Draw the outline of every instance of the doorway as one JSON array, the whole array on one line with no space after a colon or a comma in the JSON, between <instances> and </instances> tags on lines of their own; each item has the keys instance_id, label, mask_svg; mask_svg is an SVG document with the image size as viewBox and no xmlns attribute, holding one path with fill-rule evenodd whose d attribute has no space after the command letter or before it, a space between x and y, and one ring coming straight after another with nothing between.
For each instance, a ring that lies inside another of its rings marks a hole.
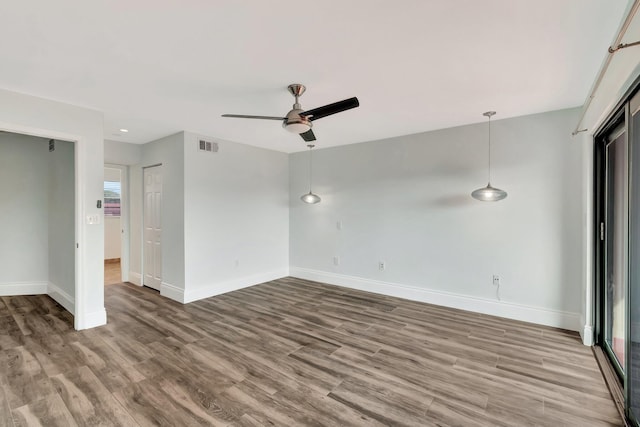
<instances>
[{"instance_id":1,"label":"doorway","mask_svg":"<svg viewBox=\"0 0 640 427\"><path fill-rule=\"evenodd\" d=\"M73 141L46 138L25 134L2 131L0 137L0 183L2 219L0 223L0 258L3 262L0 271L0 296L47 294L75 315L77 305L76 282L76 173L75 165L76 147Z\"/></svg>"},{"instance_id":2,"label":"doorway","mask_svg":"<svg viewBox=\"0 0 640 427\"><path fill-rule=\"evenodd\" d=\"M120 283L122 280L122 270L121 266L122 254L122 235L123 231L122 216L122 181L121 172L118 168L104 167L104 197L103 201L104 219L104 275L105 285Z\"/></svg>"},{"instance_id":3,"label":"doorway","mask_svg":"<svg viewBox=\"0 0 640 427\"><path fill-rule=\"evenodd\" d=\"M144 188L143 215L143 258L144 262L143 267L143 285L160 291L162 279L162 221L161 217L162 201L162 164L150 167L144 168L143 176Z\"/></svg>"}]
</instances>

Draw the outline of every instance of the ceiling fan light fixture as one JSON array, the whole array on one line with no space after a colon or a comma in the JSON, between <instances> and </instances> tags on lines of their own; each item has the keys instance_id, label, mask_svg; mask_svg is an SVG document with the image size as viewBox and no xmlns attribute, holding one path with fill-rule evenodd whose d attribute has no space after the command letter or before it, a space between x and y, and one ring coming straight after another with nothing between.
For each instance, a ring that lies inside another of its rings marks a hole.
<instances>
[{"instance_id":1,"label":"ceiling fan light fixture","mask_svg":"<svg viewBox=\"0 0 640 427\"><path fill-rule=\"evenodd\" d=\"M273 120L282 121L283 128L292 133L299 134L305 142L315 141L316 137L311 129L313 121L322 118L358 107L359 103L358 99L354 97L305 111L299 102L299 98L306 90L305 86L301 84L292 84L288 86L288 90L295 99L292 110L287 113L286 117L272 116L241 115L235 114L222 114L222 117L252 119Z\"/></svg>"},{"instance_id":2,"label":"ceiling fan light fixture","mask_svg":"<svg viewBox=\"0 0 640 427\"><path fill-rule=\"evenodd\" d=\"M287 131L298 134L304 133L311 129L311 125L309 122L301 121L293 121L295 122L286 121L283 125L283 126Z\"/></svg>"}]
</instances>

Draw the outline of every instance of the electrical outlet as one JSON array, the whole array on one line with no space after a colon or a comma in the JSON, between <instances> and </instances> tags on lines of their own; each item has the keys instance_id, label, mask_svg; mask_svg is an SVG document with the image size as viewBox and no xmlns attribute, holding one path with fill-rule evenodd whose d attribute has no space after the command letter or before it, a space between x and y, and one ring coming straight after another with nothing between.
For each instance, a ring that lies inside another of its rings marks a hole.
<instances>
[{"instance_id":1,"label":"electrical outlet","mask_svg":"<svg viewBox=\"0 0 640 427\"><path fill-rule=\"evenodd\" d=\"M493 275L493 285L496 286L500 286L500 276L498 275Z\"/></svg>"},{"instance_id":2,"label":"electrical outlet","mask_svg":"<svg viewBox=\"0 0 640 427\"><path fill-rule=\"evenodd\" d=\"M333 262L334 266L339 266L340 264L340 258L338 256L334 256L333 258Z\"/></svg>"},{"instance_id":3,"label":"electrical outlet","mask_svg":"<svg viewBox=\"0 0 640 427\"><path fill-rule=\"evenodd\" d=\"M380 271L384 271L386 267L386 263L383 261L379 261L378 264L378 268Z\"/></svg>"}]
</instances>

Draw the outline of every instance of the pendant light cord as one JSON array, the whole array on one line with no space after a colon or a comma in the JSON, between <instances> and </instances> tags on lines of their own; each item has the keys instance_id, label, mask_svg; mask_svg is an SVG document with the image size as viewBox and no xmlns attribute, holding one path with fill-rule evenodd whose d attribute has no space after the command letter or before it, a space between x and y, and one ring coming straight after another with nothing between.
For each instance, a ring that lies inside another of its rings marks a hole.
<instances>
[{"instance_id":1,"label":"pendant light cord","mask_svg":"<svg viewBox=\"0 0 640 427\"><path fill-rule=\"evenodd\" d=\"M312 148L314 147L313 143L308 145L309 149L309 193L313 192L312 191Z\"/></svg>"},{"instance_id":2,"label":"pendant light cord","mask_svg":"<svg viewBox=\"0 0 640 427\"><path fill-rule=\"evenodd\" d=\"M488 155L488 182L490 186L491 176L491 115L488 116L489 122L489 134Z\"/></svg>"}]
</instances>

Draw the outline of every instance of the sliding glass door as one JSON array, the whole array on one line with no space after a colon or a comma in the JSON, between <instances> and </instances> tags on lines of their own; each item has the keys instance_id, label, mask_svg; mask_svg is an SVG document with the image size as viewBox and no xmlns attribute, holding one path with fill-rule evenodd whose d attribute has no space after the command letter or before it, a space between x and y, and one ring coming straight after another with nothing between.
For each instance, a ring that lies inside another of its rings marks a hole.
<instances>
[{"instance_id":1,"label":"sliding glass door","mask_svg":"<svg viewBox=\"0 0 640 427\"><path fill-rule=\"evenodd\" d=\"M595 249L598 261L596 269L598 303L596 309L598 322L597 342L608 356L612 366L618 374L625 398L624 407L627 417L638 427L640 418L640 90L639 80L634 91L621 103L609 121L596 136L596 214L599 239Z\"/></svg>"},{"instance_id":2,"label":"sliding glass door","mask_svg":"<svg viewBox=\"0 0 640 427\"><path fill-rule=\"evenodd\" d=\"M624 378L625 368L626 338L626 322L628 238L628 148L626 127L624 121L605 136L605 216L603 225L601 229L601 237L605 240L604 296L603 294L604 310L603 316L604 324L604 346L620 376Z\"/></svg>"}]
</instances>

